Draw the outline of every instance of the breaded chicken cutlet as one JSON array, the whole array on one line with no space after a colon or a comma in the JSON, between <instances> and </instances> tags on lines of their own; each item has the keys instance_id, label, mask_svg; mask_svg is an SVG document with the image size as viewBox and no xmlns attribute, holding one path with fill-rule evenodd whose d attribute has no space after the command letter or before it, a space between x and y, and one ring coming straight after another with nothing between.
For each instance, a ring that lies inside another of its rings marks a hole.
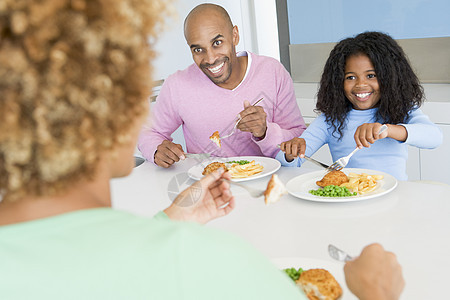
<instances>
[{"instance_id":1,"label":"breaded chicken cutlet","mask_svg":"<svg viewBox=\"0 0 450 300\"><path fill-rule=\"evenodd\" d=\"M302 272L299 278L296 283L305 293L310 300L317 300L321 299L326 300L335 300L340 298L343 292L341 287L331 273L324 269L311 269Z\"/></svg>"},{"instance_id":2,"label":"breaded chicken cutlet","mask_svg":"<svg viewBox=\"0 0 450 300\"><path fill-rule=\"evenodd\" d=\"M203 169L202 175L206 175L213 172L221 167L225 170L223 171L228 171L228 169L225 163L219 162L213 162L209 164Z\"/></svg>"},{"instance_id":3,"label":"breaded chicken cutlet","mask_svg":"<svg viewBox=\"0 0 450 300\"><path fill-rule=\"evenodd\" d=\"M349 180L346 174L341 171L330 171L319 181L316 182L317 185L321 187L329 186L330 185L334 185L338 186L342 184L343 183L349 182Z\"/></svg>"}]
</instances>

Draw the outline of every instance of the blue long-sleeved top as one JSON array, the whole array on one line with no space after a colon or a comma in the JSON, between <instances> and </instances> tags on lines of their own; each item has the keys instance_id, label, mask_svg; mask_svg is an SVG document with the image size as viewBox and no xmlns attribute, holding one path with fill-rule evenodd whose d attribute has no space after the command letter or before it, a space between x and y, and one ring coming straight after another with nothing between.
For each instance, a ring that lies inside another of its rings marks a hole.
<instances>
[{"instance_id":1,"label":"blue long-sleeved top","mask_svg":"<svg viewBox=\"0 0 450 300\"><path fill-rule=\"evenodd\" d=\"M419 109L414 109L410 114L406 122L397 125L402 125L406 128L408 135L406 141L402 142L389 138L378 140L368 148L364 148L354 154L346 167L353 168L360 168L383 171L394 176L399 180L407 180L406 165L408 154L407 145L425 149L432 149L437 147L442 143L443 137L442 133L439 127L435 124ZM343 131L343 135L342 139L338 140L338 133L333 133L333 128L326 122L323 114L317 117L300 137L306 140L306 150L305 155L310 156L313 154L325 144L328 144L332 157L333 161L345 156L355 149L356 145L354 138L354 134L358 126L364 123L375 123L377 108L366 110L352 110L348 113L346 126ZM293 162L287 162L285 158L284 153L280 151L276 157L284 166L301 166L304 160L296 158Z\"/></svg>"}]
</instances>

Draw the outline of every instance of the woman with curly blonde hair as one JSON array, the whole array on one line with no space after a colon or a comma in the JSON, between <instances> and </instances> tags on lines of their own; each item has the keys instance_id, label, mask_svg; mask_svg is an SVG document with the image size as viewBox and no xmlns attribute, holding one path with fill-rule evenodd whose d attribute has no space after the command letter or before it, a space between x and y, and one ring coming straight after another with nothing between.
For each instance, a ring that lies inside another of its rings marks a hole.
<instances>
[{"instance_id":1,"label":"woman with curly blonde hair","mask_svg":"<svg viewBox=\"0 0 450 300\"><path fill-rule=\"evenodd\" d=\"M202 192L200 200L190 207L171 206L151 219L134 216L111 208L109 179L129 174L134 166L133 154L139 130L147 114L151 77L149 58L153 57L152 43L167 11L162 1L148 0L9 0L0 4L0 299L232 299L255 297L259 299L298 298L298 292L285 277L252 249L237 239L193 224L173 222L168 218L202 222L228 214L235 205L227 183L220 178L231 178L220 169L198 183ZM175 203L190 193L188 189L176 199ZM211 277L212 265L220 270ZM249 268L241 269L244 261Z\"/></svg>"}]
</instances>

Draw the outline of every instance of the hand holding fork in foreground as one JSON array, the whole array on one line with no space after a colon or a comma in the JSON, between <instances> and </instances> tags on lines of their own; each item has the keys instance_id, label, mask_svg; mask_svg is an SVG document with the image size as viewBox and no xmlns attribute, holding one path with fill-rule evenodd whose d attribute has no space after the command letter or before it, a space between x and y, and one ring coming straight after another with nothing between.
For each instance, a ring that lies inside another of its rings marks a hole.
<instances>
[{"instance_id":1,"label":"hand holding fork in foreground","mask_svg":"<svg viewBox=\"0 0 450 300\"><path fill-rule=\"evenodd\" d=\"M380 244L375 243L365 247L359 256L349 260L350 257L344 252L338 249L342 254L336 257L332 254L333 250L329 248L330 254L333 258L346 262L344 267L345 279L347 286L352 293L360 299L366 299L370 298L377 299L399 299L405 285L401 266L398 261L395 254L384 249ZM331 244L329 247L334 248Z\"/></svg>"}]
</instances>

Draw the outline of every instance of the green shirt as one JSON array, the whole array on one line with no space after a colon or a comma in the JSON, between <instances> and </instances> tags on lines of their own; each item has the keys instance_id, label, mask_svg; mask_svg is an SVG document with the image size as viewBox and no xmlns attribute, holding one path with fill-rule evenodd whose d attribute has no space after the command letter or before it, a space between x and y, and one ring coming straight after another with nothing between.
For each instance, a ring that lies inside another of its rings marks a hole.
<instances>
[{"instance_id":1,"label":"green shirt","mask_svg":"<svg viewBox=\"0 0 450 300\"><path fill-rule=\"evenodd\" d=\"M247 243L229 234L192 223L170 221L164 213L159 213L154 219L137 216L108 208L99 208L77 211L56 216L12 225L0 226L0 299L206 299L307 299L290 279Z\"/></svg>"}]
</instances>

